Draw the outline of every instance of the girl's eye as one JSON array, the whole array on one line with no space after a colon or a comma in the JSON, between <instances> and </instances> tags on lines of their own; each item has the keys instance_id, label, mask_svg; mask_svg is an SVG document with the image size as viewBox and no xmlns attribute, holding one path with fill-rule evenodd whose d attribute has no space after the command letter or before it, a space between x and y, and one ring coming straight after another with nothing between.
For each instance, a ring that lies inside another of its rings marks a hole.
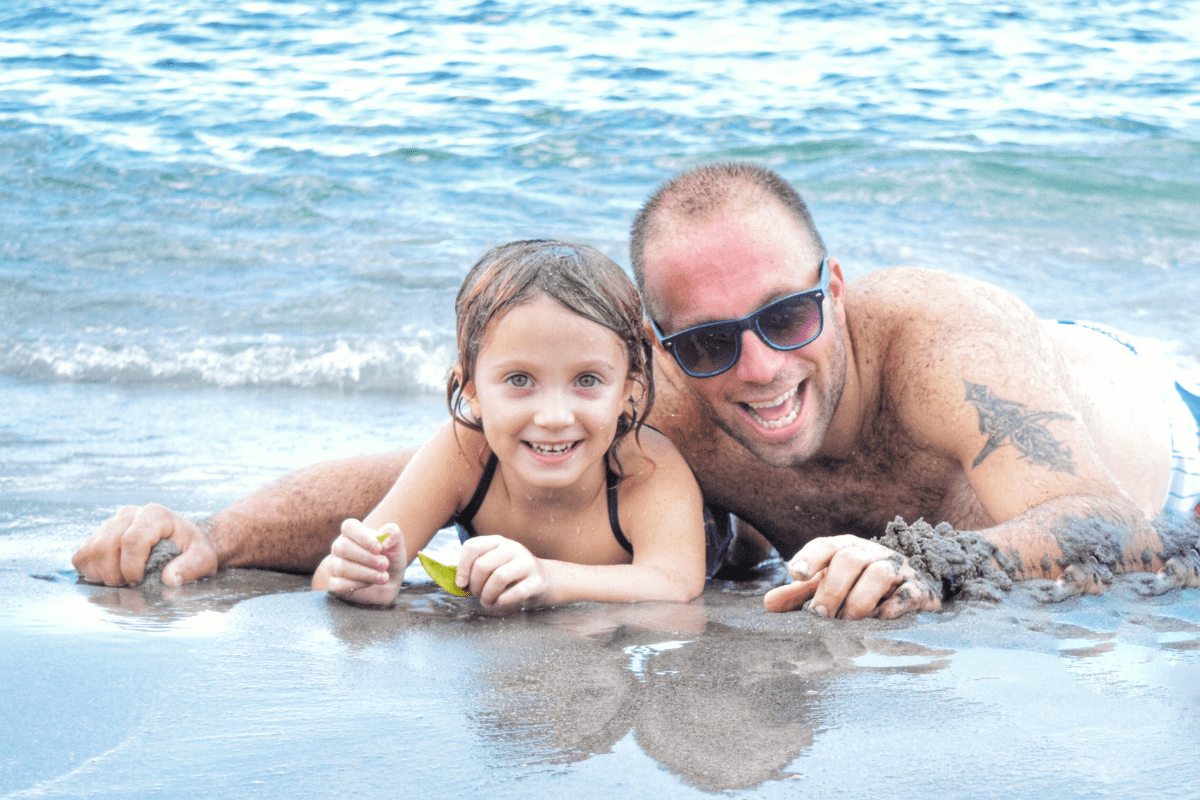
<instances>
[{"instance_id":1,"label":"girl's eye","mask_svg":"<svg viewBox=\"0 0 1200 800\"><path fill-rule=\"evenodd\" d=\"M528 388L530 380L527 375L519 374L515 374L506 378L507 382L515 388Z\"/></svg>"},{"instance_id":2,"label":"girl's eye","mask_svg":"<svg viewBox=\"0 0 1200 800\"><path fill-rule=\"evenodd\" d=\"M577 380L577 384L582 388L595 388L599 383L599 378L595 375L587 374L579 377Z\"/></svg>"}]
</instances>

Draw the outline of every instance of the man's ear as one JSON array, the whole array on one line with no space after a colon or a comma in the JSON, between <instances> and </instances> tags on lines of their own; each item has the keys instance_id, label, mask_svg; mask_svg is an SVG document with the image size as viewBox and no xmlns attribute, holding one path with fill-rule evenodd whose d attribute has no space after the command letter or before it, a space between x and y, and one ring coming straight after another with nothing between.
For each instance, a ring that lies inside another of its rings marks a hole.
<instances>
[{"instance_id":1,"label":"man's ear","mask_svg":"<svg viewBox=\"0 0 1200 800\"><path fill-rule=\"evenodd\" d=\"M833 257L828 257L826 262L829 273L829 296L840 325L845 326L845 310L844 306L846 289L844 276L838 260Z\"/></svg>"},{"instance_id":2,"label":"man's ear","mask_svg":"<svg viewBox=\"0 0 1200 800\"><path fill-rule=\"evenodd\" d=\"M652 322L648 319L642 319L642 326L655 352L660 352L665 354L665 350L662 348L661 343L656 333Z\"/></svg>"}]
</instances>

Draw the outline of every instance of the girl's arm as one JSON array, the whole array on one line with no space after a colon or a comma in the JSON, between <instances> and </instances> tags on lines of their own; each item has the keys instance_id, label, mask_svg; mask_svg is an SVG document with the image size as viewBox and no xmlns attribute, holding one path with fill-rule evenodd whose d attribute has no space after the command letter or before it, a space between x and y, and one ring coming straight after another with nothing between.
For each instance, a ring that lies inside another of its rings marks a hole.
<instances>
[{"instance_id":1,"label":"girl's arm","mask_svg":"<svg viewBox=\"0 0 1200 800\"><path fill-rule=\"evenodd\" d=\"M619 453L627 475L619 487L619 509L622 528L633 547L634 557L632 564L588 565L536 558L523 545L502 537L476 537L467 543L460 558L457 583L480 597L482 605L551 605L580 600L612 602L659 601L690 602L702 593L705 577L705 543L701 492L687 463L665 436L646 429L639 434L640 446L629 439Z\"/></svg>"},{"instance_id":2,"label":"girl's arm","mask_svg":"<svg viewBox=\"0 0 1200 800\"><path fill-rule=\"evenodd\" d=\"M453 421L442 425L427 442L419 448L402 474L378 506L362 521L346 520L328 555L317 570L312 586L358 602L388 604L394 601L409 562L456 513L466 493L472 490L481 469L477 463L482 440L481 435L460 428L456 439ZM464 449L477 457L472 461L463 453Z\"/></svg>"}]
</instances>

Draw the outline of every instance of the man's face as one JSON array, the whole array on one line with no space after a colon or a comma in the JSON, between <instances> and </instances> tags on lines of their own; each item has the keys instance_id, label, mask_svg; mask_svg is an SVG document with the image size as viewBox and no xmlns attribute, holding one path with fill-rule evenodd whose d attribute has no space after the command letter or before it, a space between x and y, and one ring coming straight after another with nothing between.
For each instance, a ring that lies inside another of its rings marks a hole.
<instances>
[{"instance_id":1,"label":"man's face","mask_svg":"<svg viewBox=\"0 0 1200 800\"><path fill-rule=\"evenodd\" d=\"M721 212L712 219L698 222L664 220L647 242L643 259L646 287L663 333L668 335L699 324L746 316L774 300L818 286L820 258L792 216L776 203L749 210ZM840 330L844 321L842 280L839 268L831 277L830 293L824 302L824 330L814 342L786 353L767 346L752 330L742 333L741 355L735 366L720 375L703 379L686 376L660 346L657 357L666 362L718 426L764 462L778 467L801 463L819 452L840 400L846 377L847 357Z\"/></svg>"}]
</instances>

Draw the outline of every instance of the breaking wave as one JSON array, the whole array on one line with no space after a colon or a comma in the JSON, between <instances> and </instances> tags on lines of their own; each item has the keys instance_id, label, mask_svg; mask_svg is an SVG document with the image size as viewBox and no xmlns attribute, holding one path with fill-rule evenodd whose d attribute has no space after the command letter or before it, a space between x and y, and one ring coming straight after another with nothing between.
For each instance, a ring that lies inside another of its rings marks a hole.
<instances>
[{"instance_id":1,"label":"breaking wave","mask_svg":"<svg viewBox=\"0 0 1200 800\"><path fill-rule=\"evenodd\" d=\"M262 342L237 344L206 342L187 345L168 343L157 345L129 344L115 345L37 341L11 344L0 352L0 374L22 381L109 384L125 386L251 388L280 388L351 393L421 393L441 391L454 355L453 342L431 339L414 341L366 339L313 343Z\"/></svg>"}]
</instances>

